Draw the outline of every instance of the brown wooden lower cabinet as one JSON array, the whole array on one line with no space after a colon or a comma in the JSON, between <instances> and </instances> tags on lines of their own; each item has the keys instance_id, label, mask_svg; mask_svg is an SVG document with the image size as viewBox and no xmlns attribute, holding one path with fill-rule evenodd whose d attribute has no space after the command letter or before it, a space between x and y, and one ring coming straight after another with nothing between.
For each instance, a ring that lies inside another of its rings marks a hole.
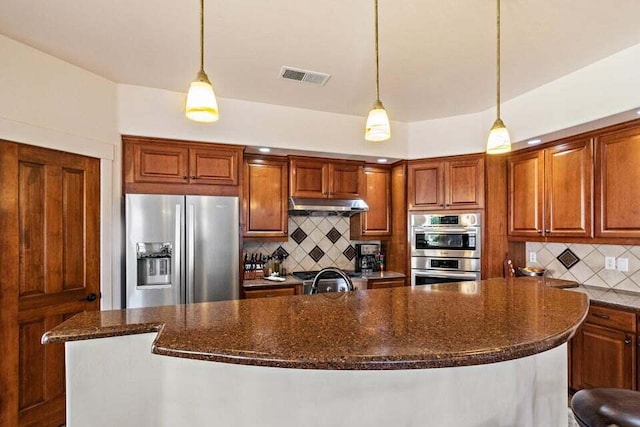
<instances>
[{"instance_id":1,"label":"brown wooden lower cabinet","mask_svg":"<svg viewBox=\"0 0 640 427\"><path fill-rule=\"evenodd\" d=\"M292 296L296 294L296 288L293 286L289 287L283 287L262 289L244 290L244 296L246 299L255 298L266 298L282 296Z\"/></svg>"},{"instance_id":2,"label":"brown wooden lower cabinet","mask_svg":"<svg viewBox=\"0 0 640 427\"><path fill-rule=\"evenodd\" d=\"M368 289L378 289L385 288L400 287L405 286L405 278L399 279L370 279L368 282Z\"/></svg>"},{"instance_id":3,"label":"brown wooden lower cabinet","mask_svg":"<svg viewBox=\"0 0 640 427\"><path fill-rule=\"evenodd\" d=\"M586 322L579 329L571 342L570 379L570 387L575 390L598 387L608 387L630 389L637 389L636 367L638 362L636 347L637 339L635 331L624 330L603 325L608 321L614 323L617 317L633 315L632 313L598 307L592 307ZM591 323L589 318L599 319L599 324Z\"/></svg>"}]
</instances>

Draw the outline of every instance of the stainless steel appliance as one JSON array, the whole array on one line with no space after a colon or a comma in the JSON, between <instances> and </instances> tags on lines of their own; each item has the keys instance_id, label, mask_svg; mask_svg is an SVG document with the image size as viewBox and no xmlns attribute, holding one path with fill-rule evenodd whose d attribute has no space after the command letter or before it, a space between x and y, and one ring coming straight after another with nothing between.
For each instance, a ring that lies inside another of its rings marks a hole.
<instances>
[{"instance_id":1,"label":"stainless steel appliance","mask_svg":"<svg viewBox=\"0 0 640 427\"><path fill-rule=\"evenodd\" d=\"M441 213L412 213L409 220L411 229L411 285L428 285L438 283L481 280L481 252L482 238L480 213L465 213L461 214Z\"/></svg>"},{"instance_id":2,"label":"stainless steel appliance","mask_svg":"<svg viewBox=\"0 0 640 427\"><path fill-rule=\"evenodd\" d=\"M323 273L316 285L317 292L313 292L313 284L314 280L322 270L320 271L297 271L292 273L293 276L303 281L303 294L331 292L344 292L349 290L349 286L346 280L340 274L331 271ZM341 270L343 273L350 278L353 285L354 290L363 290L367 289L367 280L362 278L362 274L357 272Z\"/></svg>"},{"instance_id":3,"label":"stainless steel appliance","mask_svg":"<svg viewBox=\"0 0 640 427\"><path fill-rule=\"evenodd\" d=\"M380 270L380 244L356 244L355 247L356 251L355 262L355 272L371 272Z\"/></svg>"},{"instance_id":4,"label":"stainless steel appliance","mask_svg":"<svg viewBox=\"0 0 640 427\"><path fill-rule=\"evenodd\" d=\"M237 197L158 195L128 194L126 200L126 308L143 307L235 299L239 298L239 203Z\"/></svg>"},{"instance_id":5,"label":"stainless steel appliance","mask_svg":"<svg viewBox=\"0 0 640 427\"><path fill-rule=\"evenodd\" d=\"M289 215L298 216L344 216L349 217L359 213L368 211L368 205L361 199L322 199L310 198L290 197L289 202Z\"/></svg>"}]
</instances>

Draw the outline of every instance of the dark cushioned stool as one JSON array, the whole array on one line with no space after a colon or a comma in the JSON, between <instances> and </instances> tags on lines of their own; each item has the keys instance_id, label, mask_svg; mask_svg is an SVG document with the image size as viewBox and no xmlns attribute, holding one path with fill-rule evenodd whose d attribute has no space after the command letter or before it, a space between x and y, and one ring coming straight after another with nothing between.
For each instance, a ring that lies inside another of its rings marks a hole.
<instances>
[{"instance_id":1,"label":"dark cushioned stool","mask_svg":"<svg viewBox=\"0 0 640 427\"><path fill-rule=\"evenodd\" d=\"M640 427L640 392L622 389L604 388L579 390L573 397L571 403L571 408L575 416L578 423L581 427L604 427L608 426L631 427Z\"/></svg>"}]
</instances>

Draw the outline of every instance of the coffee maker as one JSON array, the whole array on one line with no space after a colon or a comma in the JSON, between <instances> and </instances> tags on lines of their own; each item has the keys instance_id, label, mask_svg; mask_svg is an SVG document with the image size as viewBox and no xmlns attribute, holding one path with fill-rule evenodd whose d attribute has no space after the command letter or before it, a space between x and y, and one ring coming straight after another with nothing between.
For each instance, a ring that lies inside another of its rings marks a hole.
<instances>
[{"instance_id":1,"label":"coffee maker","mask_svg":"<svg viewBox=\"0 0 640 427\"><path fill-rule=\"evenodd\" d=\"M369 272L380 271L380 266L379 262L380 258L380 244L356 244L355 247L356 251L355 264L355 271L365 273Z\"/></svg>"}]
</instances>

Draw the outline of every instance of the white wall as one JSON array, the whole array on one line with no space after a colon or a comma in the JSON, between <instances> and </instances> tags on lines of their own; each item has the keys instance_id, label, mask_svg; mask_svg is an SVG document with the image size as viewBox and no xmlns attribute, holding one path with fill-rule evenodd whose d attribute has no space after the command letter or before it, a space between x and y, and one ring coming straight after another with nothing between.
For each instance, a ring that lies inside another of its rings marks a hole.
<instances>
[{"instance_id":1,"label":"white wall","mask_svg":"<svg viewBox=\"0 0 640 427\"><path fill-rule=\"evenodd\" d=\"M101 280L103 294L102 307L111 308L113 299L119 300L119 254L120 224L119 220L120 158L118 154L119 136L116 121L116 85L112 82L3 36L0 37L0 139L61 150L94 157L101 159Z\"/></svg>"},{"instance_id":2,"label":"white wall","mask_svg":"<svg viewBox=\"0 0 640 427\"><path fill-rule=\"evenodd\" d=\"M502 104L501 116L510 132L513 142L518 142L640 107L640 43L540 87ZM488 132L495 118L495 108L475 114L409 123L408 142L410 158L434 157L438 155L447 155L471 153L484 151Z\"/></svg>"},{"instance_id":3,"label":"white wall","mask_svg":"<svg viewBox=\"0 0 640 427\"><path fill-rule=\"evenodd\" d=\"M392 139L383 143L366 142L363 137L366 117L361 117L231 99L219 98L220 121L213 124L202 124L189 121L184 115L185 94L131 85L118 85L118 113L119 129L122 134L141 135L240 144L250 146L264 146L298 150L359 155L384 156L402 158L407 155L407 123L392 122Z\"/></svg>"}]
</instances>

